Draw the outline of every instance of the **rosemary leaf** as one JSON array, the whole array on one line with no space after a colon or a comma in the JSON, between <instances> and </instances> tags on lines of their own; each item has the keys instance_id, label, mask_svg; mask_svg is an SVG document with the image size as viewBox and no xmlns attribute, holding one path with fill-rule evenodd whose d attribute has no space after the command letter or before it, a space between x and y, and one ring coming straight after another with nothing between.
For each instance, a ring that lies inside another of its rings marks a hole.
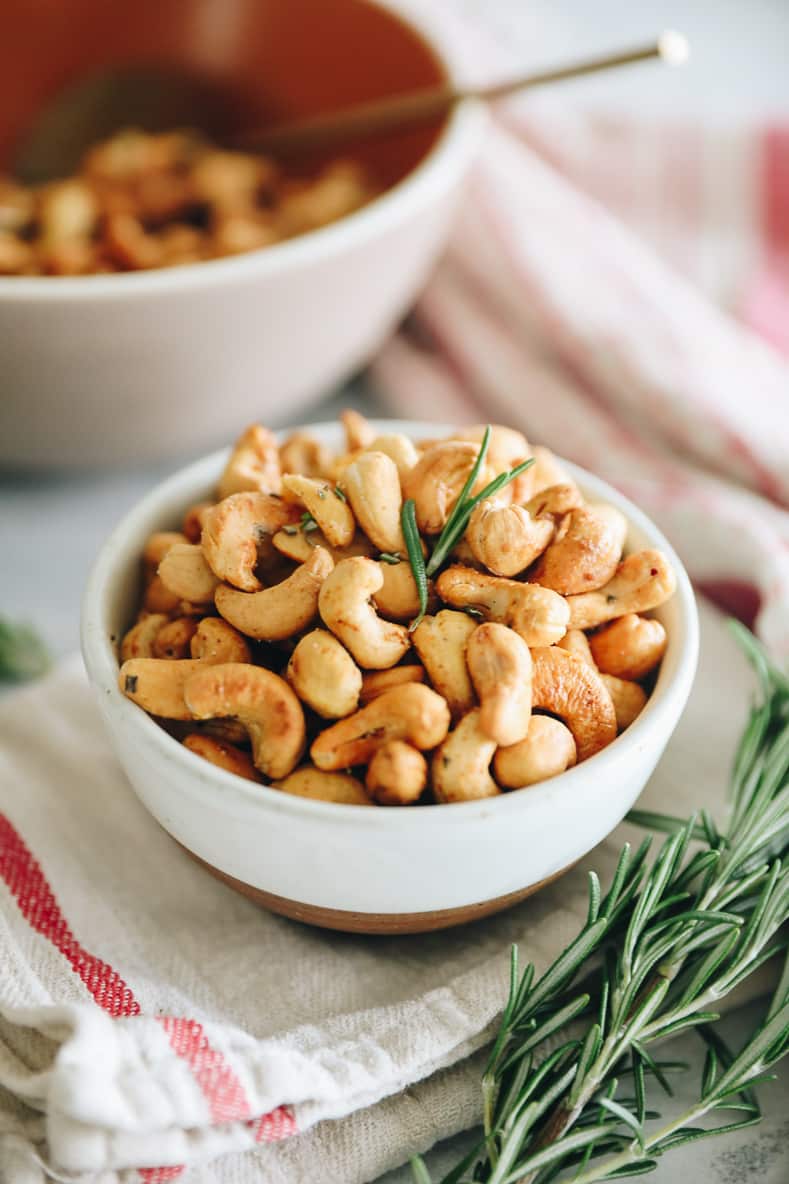
<instances>
[{"instance_id":1,"label":"rosemary leaf","mask_svg":"<svg viewBox=\"0 0 789 1184\"><path fill-rule=\"evenodd\" d=\"M14 624L0 618L0 681L25 681L43 674L50 666L51 658L45 645L33 628L25 624Z\"/></svg>"},{"instance_id":2,"label":"rosemary leaf","mask_svg":"<svg viewBox=\"0 0 789 1184\"><path fill-rule=\"evenodd\" d=\"M419 598L419 613L409 626L409 631L413 632L421 621L427 611L428 597L428 582L419 531L417 526L414 500L409 498L403 504L401 514L401 525L406 544L408 556L416 584Z\"/></svg>"}]
</instances>

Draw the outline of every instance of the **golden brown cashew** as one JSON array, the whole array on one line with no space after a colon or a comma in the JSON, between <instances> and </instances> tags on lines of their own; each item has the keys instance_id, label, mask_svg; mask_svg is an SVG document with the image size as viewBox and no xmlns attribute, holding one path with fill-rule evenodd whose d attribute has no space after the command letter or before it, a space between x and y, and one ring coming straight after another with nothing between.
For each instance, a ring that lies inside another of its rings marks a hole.
<instances>
[{"instance_id":1,"label":"golden brown cashew","mask_svg":"<svg viewBox=\"0 0 789 1184\"><path fill-rule=\"evenodd\" d=\"M475 559L495 575L511 577L525 570L547 547L554 533L554 522L548 517L534 518L520 505L506 505L496 500L485 499L476 506L469 519L465 537Z\"/></svg>"},{"instance_id":2,"label":"golden brown cashew","mask_svg":"<svg viewBox=\"0 0 789 1184\"><path fill-rule=\"evenodd\" d=\"M410 637L406 628L378 617L369 599L383 586L383 575L378 564L364 557L355 557L344 560L337 565L320 588L318 604L321 617L326 625L343 643L360 666L367 669L386 669L395 665L410 647Z\"/></svg>"},{"instance_id":3,"label":"golden brown cashew","mask_svg":"<svg viewBox=\"0 0 789 1184\"><path fill-rule=\"evenodd\" d=\"M509 789L518 789L538 783L561 773L576 763L576 746L571 732L562 722L549 716L533 715L530 720L527 736L521 742L509 747L497 749L493 762L494 775L499 784Z\"/></svg>"},{"instance_id":4,"label":"golden brown cashew","mask_svg":"<svg viewBox=\"0 0 789 1184\"><path fill-rule=\"evenodd\" d=\"M526 503L525 507L534 518L550 517L555 519L563 516L583 505L583 499L577 487L573 484L559 484L547 487L537 493Z\"/></svg>"},{"instance_id":5,"label":"golden brown cashew","mask_svg":"<svg viewBox=\"0 0 789 1184\"><path fill-rule=\"evenodd\" d=\"M384 562L378 563L383 579L382 587L372 596L376 606L382 616L402 622L407 622L416 617L420 609L419 595L411 566L407 559L395 564Z\"/></svg>"},{"instance_id":6,"label":"golden brown cashew","mask_svg":"<svg viewBox=\"0 0 789 1184\"><path fill-rule=\"evenodd\" d=\"M477 627L469 638L466 649L466 659L471 679L480 702L479 727L483 734L501 746L513 745L524 739L528 732L531 709L532 660L529 648L520 636L511 629L498 623L485 623Z\"/></svg>"},{"instance_id":7,"label":"golden brown cashew","mask_svg":"<svg viewBox=\"0 0 789 1184\"><path fill-rule=\"evenodd\" d=\"M352 452L369 447L375 437L375 432L372 426L364 416L352 409L345 409L339 416L344 429L346 438L346 452Z\"/></svg>"},{"instance_id":8,"label":"golden brown cashew","mask_svg":"<svg viewBox=\"0 0 789 1184\"><path fill-rule=\"evenodd\" d=\"M181 600L187 601L193 604L208 604L213 600L214 592L219 580L207 563L202 547L198 545L186 543L179 543L170 547L159 564L158 575L167 589Z\"/></svg>"},{"instance_id":9,"label":"golden brown cashew","mask_svg":"<svg viewBox=\"0 0 789 1184\"><path fill-rule=\"evenodd\" d=\"M561 648L591 667L597 669L596 663L592 654L587 636L583 631L571 628L557 644Z\"/></svg>"},{"instance_id":10,"label":"golden brown cashew","mask_svg":"<svg viewBox=\"0 0 789 1184\"><path fill-rule=\"evenodd\" d=\"M263 585L255 573L259 558L259 546L264 537L274 534L287 524L298 522L299 512L278 497L264 493L246 491L230 495L204 512L201 545L208 564L218 579L224 581L245 592L259 591Z\"/></svg>"},{"instance_id":11,"label":"golden brown cashew","mask_svg":"<svg viewBox=\"0 0 789 1184\"><path fill-rule=\"evenodd\" d=\"M200 621L190 643L191 658L216 664L225 663L251 663L251 654L249 646L245 638L227 622L220 618L207 617Z\"/></svg>"},{"instance_id":12,"label":"golden brown cashew","mask_svg":"<svg viewBox=\"0 0 789 1184\"><path fill-rule=\"evenodd\" d=\"M331 461L329 450L319 441L308 432L296 432L288 436L279 449L280 467L283 474L296 473L317 478L325 477L328 473Z\"/></svg>"},{"instance_id":13,"label":"golden brown cashew","mask_svg":"<svg viewBox=\"0 0 789 1184\"><path fill-rule=\"evenodd\" d=\"M668 600L676 588L676 577L665 556L657 550L643 550L627 556L619 565L613 578L599 590L568 597L567 602L570 612L569 628L589 629L630 612L641 613L656 607Z\"/></svg>"},{"instance_id":14,"label":"golden brown cashew","mask_svg":"<svg viewBox=\"0 0 789 1184\"><path fill-rule=\"evenodd\" d=\"M647 701L647 696L644 690L637 682L626 680L607 674L600 674L601 679L609 693L614 707L618 731L623 731L634 721L643 709Z\"/></svg>"},{"instance_id":15,"label":"golden brown cashew","mask_svg":"<svg viewBox=\"0 0 789 1184\"><path fill-rule=\"evenodd\" d=\"M603 672L625 680L637 681L650 673L663 657L667 643L666 630L659 621L632 613L626 613L594 635L590 642L592 654L599 669Z\"/></svg>"},{"instance_id":16,"label":"golden brown cashew","mask_svg":"<svg viewBox=\"0 0 789 1184\"><path fill-rule=\"evenodd\" d=\"M235 444L218 486L218 495L220 500L234 493L245 491L253 491L277 494L281 488L281 475L278 446L274 434L260 425L253 425L247 428Z\"/></svg>"},{"instance_id":17,"label":"golden brown cashew","mask_svg":"<svg viewBox=\"0 0 789 1184\"><path fill-rule=\"evenodd\" d=\"M449 711L443 698L424 685L412 683L385 692L357 712L335 724L320 734L312 744L311 757L317 767L331 771L368 763L377 749L390 740L404 740L421 750L432 749L443 740L449 728Z\"/></svg>"},{"instance_id":18,"label":"golden brown cashew","mask_svg":"<svg viewBox=\"0 0 789 1184\"><path fill-rule=\"evenodd\" d=\"M190 656L190 645L199 625L194 617L180 617L163 625L158 632L153 643L150 656L163 659L184 659Z\"/></svg>"},{"instance_id":19,"label":"golden brown cashew","mask_svg":"<svg viewBox=\"0 0 789 1184\"><path fill-rule=\"evenodd\" d=\"M193 543L200 543L204 518L207 511L211 509L214 503L205 502L196 504L189 509L184 516L182 524L182 530L186 541Z\"/></svg>"},{"instance_id":20,"label":"golden brown cashew","mask_svg":"<svg viewBox=\"0 0 789 1184\"><path fill-rule=\"evenodd\" d=\"M407 474L403 483L403 495L414 500L417 523L420 531L430 534L440 534L471 471L479 451L478 446L473 443L455 440L437 443L427 448L417 463ZM496 475L491 465L485 462L471 492L480 492Z\"/></svg>"},{"instance_id":21,"label":"golden brown cashew","mask_svg":"<svg viewBox=\"0 0 789 1184\"><path fill-rule=\"evenodd\" d=\"M425 679L425 672L422 666L414 665L392 667L387 670L372 672L363 674L360 701L363 706L390 689L412 683L422 683Z\"/></svg>"},{"instance_id":22,"label":"golden brown cashew","mask_svg":"<svg viewBox=\"0 0 789 1184\"><path fill-rule=\"evenodd\" d=\"M466 613L447 610L442 610L434 616L425 616L412 634L413 643L433 686L446 700L453 720L457 720L475 705L475 697L466 662L466 645L479 624Z\"/></svg>"},{"instance_id":23,"label":"golden brown cashew","mask_svg":"<svg viewBox=\"0 0 789 1184\"><path fill-rule=\"evenodd\" d=\"M435 753L432 762L432 782L434 794L438 803L449 803L482 799L498 795L500 791L489 770L496 748L496 743L481 730L479 708L467 713Z\"/></svg>"},{"instance_id":24,"label":"golden brown cashew","mask_svg":"<svg viewBox=\"0 0 789 1184\"><path fill-rule=\"evenodd\" d=\"M145 657L150 658L154 656L153 647L156 638L161 629L167 624L169 619L167 615L162 613L150 613L132 627L123 637L120 647L120 657L122 662L135 658Z\"/></svg>"},{"instance_id":25,"label":"golden brown cashew","mask_svg":"<svg viewBox=\"0 0 789 1184\"><path fill-rule=\"evenodd\" d=\"M353 514L347 502L329 482L296 474L286 474L283 478L283 494L288 501L297 502L304 507L312 516L331 547L347 547L355 537L356 525Z\"/></svg>"},{"instance_id":26,"label":"golden brown cashew","mask_svg":"<svg viewBox=\"0 0 789 1184\"><path fill-rule=\"evenodd\" d=\"M184 533L173 531L162 531L151 534L144 545L143 555L144 574L147 582L153 579L160 563L169 549L177 543L185 543L189 541Z\"/></svg>"},{"instance_id":27,"label":"golden brown cashew","mask_svg":"<svg viewBox=\"0 0 789 1184\"><path fill-rule=\"evenodd\" d=\"M283 556L297 563L305 562L316 547L320 546L329 552L335 564L339 563L342 559L357 556L374 557L378 551L361 532L357 532L350 544L342 548L332 547L320 530L305 532L297 528L290 527L277 532L272 539L273 546Z\"/></svg>"},{"instance_id":28,"label":"golden brown cashew","mask_svg":"<svg viewBox=\"0 0 789 1184\"><path fill-rule=\"evenodd\" d=\"M246 636L261 640L274 641L287 639L300 632L312 623L317 613L321 586L333 568L333 562L328 552L321 548L316 548L307 561L285 580L261 591L250 593L241 592L224 584L218 585L215 595L216 607L222 617Z\"/></svg>"},{"instance_id":29,"label":"golden brown cashew","mask_svg":"<svg viewBox=\"0 0 789 1184\"><path fill-rule=\"evenodd\" d=\"M462 565L455 565L442 572L437 581L436 588L441 599L454 606L479 609L486 618L508 625L518 633L528 645L552 645L564 635L569 621L569 608L564 598L552 590L486 574Z\"/></svg>"},{"instance_id":30,"label":"golden brown cashew","mask_svg":"<svg viewBox=\"0 0 789 1184\"><path fill-rule=\"evenodd\" d=\"M316 628L301 639L292 653L287 669L286 677L298 696L324 718L340 718L357 710L362 684L362 674L350 654L330 632Z\"/></svg>"},{"instance_id":31,"label":"golden brown cashew","mask_svg":"<svg viewBox=\"0 0 789 1184\"><path fill-rule=\"evenodd\" d=\"M532 456L532 451L525 436L517 430L501 425L492 425L487 458L496 474L507 472ZM533 486L533 466L513 480L507 494L507 500L511 499L514 504L521 504L530 496ZM486 428L485 424L477 424L456 433L453 438L481 444Z\"/></svg>"},{"instance_id":32,"label":"golden brown cashew","mask_svg":"<svg viewBox=\"0 0 789 1184\"><path fill-rule=\"evenodd\" d=\"M184 746L192 752L220 768L246 779L258 782L262 781L249 754L230 743L199 733L190 733L183 741Z\"/></svg>"},{"instance_id":33,"label":"golden brown cashew","mask_svg":"<svg viewBox=\"0 0 789 1184\"><path fill-rule=\"evenodd\" d=\"M368 450L384 453L390 457L396 465L401 482L419 460L419 453L410 438L402 434L380 435L371 442Z\"/></svg>"},{"instance_id":34,"label":"golden brown cashew","mask_svg":"<svg viewBox=\"0 0 789 1184\"><path fill-rule=\"evenodd\" d=\"M369 795L381 805L407 805L417 801L426 786L428 770L426 760L420 751L404 741L392 740L380 747L373 756L368 767L365 784Z\"/></svg>"},{"instance_id":35,"label":"golden brown cashew","mask_svg":"<svg viewBox=\"0 0 789 1184\"><path fill-rule=\"evenodd\" d=\"M402 496L398 471L394 461L384 453L366 451L361 453L344 469L339 486L348 499L361 529L380 551L406 554L406 546L400 522Z\"/></svg>"},{"instance_id":36,"label":"golden brown cashew","mask_svg":"<svg viewBox=\"0 0 789 1184\"><path fill-rule=\"evenodd\" d=\"M143 600L143 611L158 614L169 614L177 610L181 600L180 596L166 587L160 576L155 575L146 588Z\"/></svg>"},{"instance_id":37,"label":"golden brown cashew","mask_svg":"<svg viewBox=\"0 0 789 1184\"><path fill-rule=\"evenodd\" d=\"M324 772L310 765L306 765L294 771L283 780L273 783L272 787L297 796L340 804L369 806L373 804L360 781L349 774Z\"/></svg>"},{"instance_id":38,"label":"golden brown cashew","mask_svg":"<svg viewBox=\"0 0 789 1184\"><path fill-rule=\"evenodd\" d=\"M532 705L550 712L561 719L571 731L576 744L578 760L583 761L615 740L617 732L615 714L610 695L596 670L559 648L555 646L533 648Z\"/></svg>"},{"instance_id":39,"label":"golden brown cashew","mask_svg":"<svg viewBox=\"0 0 789 1184\"><path fill-rule=\"evenodd\" d=\"M184 701L183 693L187 678L204 666L198 659L163 659L142 657L129 659L120 668L118 682L120 690L129 698L149 714L172 720L190 720L192 716Z\"/></svg>"},{"instance_id":40,"label":"golden brown cashew","mask_svg":"<svg viewBox=\"0 0 789 1184\"><path fill-rule=\"evenodd\" d=\"M566 528L544 552L530 577L532 581L566 595L574 595L601 587L611 579L620 560L627 530L626 520L620 512L611 506L589 506L571 510L566 521Z\"/></svg>"},{"instance_id":41,"label":"golden brown cashew","mask_svg":"<svg viewBox=\"0 0 789 1184\"><path fill-rule=\"evenodd\" d=\"M193 718L203 720L219 717L236 719L246 727L251 741L254 765L270 778L282 778L292 771L302 754L305 742L305 723L301 704L285 680L263 668L245 664L229 663L215 666L204 666L186 679L183 692L185 702Z\"/></svg>"}]
</instances>

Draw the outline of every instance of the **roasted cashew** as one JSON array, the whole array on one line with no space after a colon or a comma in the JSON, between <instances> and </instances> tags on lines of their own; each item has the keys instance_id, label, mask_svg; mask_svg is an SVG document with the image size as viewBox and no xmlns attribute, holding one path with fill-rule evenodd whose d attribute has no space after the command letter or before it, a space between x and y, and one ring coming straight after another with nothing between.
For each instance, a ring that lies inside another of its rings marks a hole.
<instances>
[{"instance_id":1,"label":"roasted cashew","mask_svg":"<svg viewBox=\"0 0 789 1184\"><path fill-rule=\"evenodd\" d=\"M315 629L303 637L295 647L287 667L286 677L298 696L322 717L337 719L348 715L357 709L362 685L362 675L354 660L332 633L322 629Z\"/></svg>"},{"instance_id":2,"label":"roasted cashew","mask_svg":"<svg viewBox=\"0 0 789 1184\"><path fill-rule=\"evenodd\" d=\"M498 623L485 623L477 627L469 638L466 648L466 659L469 673L480 703L479 727L483 734L501 746L513 745L524 739L528 732L531 709L532 660L529 648L520 636L511 629Z\"/></svg>"},{"instance_id":3,"label":"roasted cashew","mask_svg":"<svg viewBox=\"0 0 789 1184\"><path fill-rule=\"evenodd\" d=\"M488 461L497 474L507 472L532 456L532 450L525 436L517 430L501 425L492 425L487 456ZM511 482L506 498L517 504L522 504L531 494L534 482L533 473L534 465ZM481 444L487 425L477 424L456 433L453 438Z\"/></svg>"},{"instance_id":4,"label":"roasted cashew","mask_svg":"<svg viewBox=\"0 0 789 1184\"><path fill-rule=\"evenodd\" d=\"M349 774L325 772L308 765L297 769L283 780L272 783L272 787L297 796L340 804L369 806L373 805L361 782Z\"/></svg>"},{"instance_id":5,"label":"roasted cashew","mask_svg":"<svg viewBox=\"0 0 789 1184\"><path fill-rule=\"evenodd\" d=\"M187 543L177 543L170 547L159 564L158 575L167 589L181 600L197 605L203 605L212 602L219 580L209 566L201 546Z\"/></svg>"},{"instance_id":6,"label":"roasted cashew","mask_svg":"<svg viewBox=\"0 0 789 1184\"><path fill-rule=\"evenodd\" d=\"M362 679L362 687L360 697L361 704L365 705L385 692L395 687L399 687L411 683L422 683L425 679L425 671L423 667L418 665L395 666L387 670L364 673Z\"/></svg>"},{"instance_id":7,"label":"roasted cashew","mask_svg":"<svg viewBox=\"0 0 789 1184\"><path fill-rule=\"evenodd\" d=\"M432 781L435 798L440 803L450 803L482 799L498 795L500 791L489 770L496 748L496 743L483 732L480 722L480 709L473 709L465 715L434 754L432 761Z\"/></svg>"},{"instance_id":8,"label":"roasted cashew","mask_svg":"<svg viewBox=\"0 0 789 1184\"><path fill-rule=\"evenodd\" d=\"M166 586L159 575L155 575L150 581L146 587L143 599L143 611L156 614L170 614L179 608L181 597Z\"/></svg>"},{"instance_id":9,"label":"roasted cashew","mask_svg":"<svg viewBox=\"0 0 789 1184\"><path fill-rule=\"evenodd\" d=\"M584 760L611 743L617 735L616 719L611 698L598 673L592 668L557 646L533 648L532 705L550 712L561 719L571 731L576 744L578 761Z\"/></svg>"},{"instance_id":10,"label":"roasted cashew","mask_svg":"<svg viewBox=\"0 0 789 1184\"><path fill-rule=\"evenodd\" d=\"M444 739L449 727L449 711L444 699L433 690L418 683L411 683L385 692L355 713L322 732L311 745L311 757L317 767L331 771L368 763L376 751L389 740L404 740L420 750L432 749Z\"/></svg>"},{"instance_id":11,"label":"roasted cashew","mask_svg":"<svg viewBox=\"0 0 789 1184\"><path fill-rule=\"evenodd\" d=\"M135 624L123 637L120 647L120 657L122 662L135 658L150 658L154 656L153 645L160 630L167 624L169 619L165 613L149 613Z\"/></svg>"},{"instance_id":12,"label":"roasted cashew","mask_svg":"<svg viewBox=\"0 0 789 1184\"><path fill-rule=\"evenodd\" d=\"M550 517L555 519L563 516L583 505L583 498L575 484L558 484L544 488L537 493L526 503L525 507L534 518Z\"/></svg>"},{"instance_id":13,"label":"roasted cashew","mask_svg":"<svg viewBox=\"0 0 789 1184\"><path fill-rule=\"evenodd\" d=\"M234 493L245 491L253 491L278 494L281 487L281 475L278 444L273 434L261 425L251 425L236 442L218 485L218 495L220 500Z\"/></svg>"},{"instance_id":14,"label":"roasted cashew","mask_svg":"<svg viewBox=\"0 0 789 1184\"><path fill-rule=\"evenodd\" d=\"M410 638L406 627L379 618L369 599L383 587L383 576L380 566L364 556L342 560L321 585L318 601L320 615L325 624L343 643L360 666L366 669L385 669L396 665L410 647Z\"/></svg>"},{"instance_id":15,"label":"roasted cashew","mask_svg":"<svg viewBox=\"0 0 789 1184\"><path fill-rule=\"evenodd\" d=\"M282 778L292 771L302 754L305 743L305 722L301 704L285 680L263 668L247 664L229 663L215 666L206 665L186 678L183 693L185 702L193 718L203 720L219 717L236 719L246 727L251 741L254 765L270 778Z\"/></svg>"},{"instance_id":16,"label":"roasted cashew","mask_svg":"<svg viewBox=\"0 0 789 1184\"><path fill-rule=\"evenodd\" d=\"M354 538L356 525L352 511L345 499L338 494L333 486L326 481L295 474L286 474L282 480L283 493L287 500L296 501L310 513L330 545L334 547L347 547Z\"/></svg>"},{"instance_id":17,"label":"roasted cashew","mask_svg":"<svg viewBox=\"0 0 789 1184\"><path fill-rule=\"evenodd\" d=\"M569 627L585 630L607 622L630 612L639 613L655 608L670 598L676 588L676 577L665 556L659 551L650 549L636 552L626 557L618 566L614 577L599 590L567 597L570 614Z\"/></svg>"},{"instance_id":18,"label":"roasted cashew","mask_svg":"<svg viewBox=\"0 0 789 1184\"><path fill-rule=\"evenodd\" d=\"M276 550L285 557L298 563L306 562L315 547L320 546L327 550L336 564L345 558L357 556L374 557L378 551L361 532L357 532L349 545L342 548L332 547L320 531L316 530L305 533L301 529L290 527L286 530L280 530L271 539Z\"/></svg>"},{"instance_id":19,"label":"roasted cashew","mask_svg":"<svg viewBox=\"0 0 789 1184\"><path fill-rule=\"evenodd\" d=\"M287 639L300 632L312 623L317 613L320 589L333 567L333 562L328 552L321 548L315 548L309 559L284 581L258 592L244 593L222 583L216 588L215 605L221 616L246 636L261 640L274 641Z\"/></svg>"},{"instance_id":20,"label":"roasted cashew","mask_svg":"<svg viewBox=\"0 0 789 1184\"><path fill-rule=\"evenodd\" d=\"M443 609L434 616L425 616L413 632L412 641L433 686L448 704L453 721L458 719L473 707L476 701L466 661L466 645L479 624L466 613Z\"/></svg>"},{"instance_id":21,"label":"roasted cashew","mask_svg":"<svg viewBox=\"0 0 789 1184\"><path fill-rule=\"evenodd\" d=\"M427 784L428 769L426 760L420 751L402 740L391 740L379 748L373 756L367 770L365 785L368 793L379 805L408 805L418 800Z\"/></svg>"},{"instance_id":22,"label":"roasted cashew","mask_svg":"<svg viewBox=\"0 0 789 1184\"><path fill-rule=\"evenodd\" d=\"M381 452L389 456L396 465L401 482L419 460L419 453L411 439L403 434L380 435L372 441L367 450Z\"/></svg>"},{"instance_id":23,"label":"roasted cashew","mask_svg":"<svg viewBox=\"0 0 789 1184\"><path fill-rule=\"evenodd\" d=\"M531 565L544 551L550 542L554 532L554 524L550 518L533 518L526 508L515 504L504 504L497 500L485 499L476 506L469 519L465 537L475 559L494 574L507 577L515 576Z\"/></svg>"},{"instance_id":24,"label":"roasted cashew","mask_svg":"<svg viewBox=\"0 0 789 1184\"><path fill-rule=\"evenodd\" d=\"M380 551L406 555L406 546L402 531L400 519L402 504L400 480L395 462L383 452L363 451L345 469L338 485L348 499L361 529Z\"/></svg>"},{"instance_id":25,"label":"roasted cashew","mask_svg":"<svg viewBox=\"0 0 789 1184\"><path fill-rule=\"evenodd\" d=\"M429 534L437 534L441 532L474 465L479 449L477 445L469 442L454 440L434 444L426 449L415 466L407 474L403 483L403 495L414 500L417 523L420 531ZM480 492L496 475L491 465L486 461L473 487L472 493Z\"/></svg>"},{"instance_id":26,"label":"roasted cashew","mask_svg":"<svg viewBox=\"0 0 789 1184\"><path fill-rule=\"evenodd\" d=\"M528 472L532 474L532 498L545 489L557 485L575 485L567 470L550 450L542 446L534 446L533 451L535 463Z\"/></svg>"},{"instance_id":27,"label":"roasted cashew","mask_svg":"<svg viewBox=\"0 0 789 1184\"><path fill-rule=\"evenodd\" d=\"M230 495L204 512L201 545L208 564L218 580L224 581L245 592L259 591L263 585L255 573L259 558L259 545L265 537L273 535L287 524L298 521L298 511L279 497L264 493L244 491Z\"/></svg>"},{"instance_id":28,"label":"roasted cashew","mask_svg":"<svg viewBox=\"0 0 789 1184\"><path fill-rule=\"evenodd\" d=\"M614 708L618 732L625 730L638 716L646 704L647 696L644 690L637 682L626 680L604 673L600 677L610 695Z\"/></svg>"},{"instance_id":29,"label":"roasted cashew","mask_svg":"<svg viewBox=\"0 0 789 1184\"><path fill-rule=\"evenodd\" d=\"M570 629L557 644L561 648L596 670L597 666L590 647L589 640L584 632L578 629Z\"/></svg>"},{"instance_id":30,"label":"roasted cashew","mask_svg":"<svg viewBox=\"0 0 789 1184\"><path fill-rule=\"evenodd\" d=\"M661 660L665 652L667 641L666 631L662 624L654 619L642 617L634 613L626 613L598 632L590 639L591 651L598 668L603 672L624 680L637 681L649 674Z\"/></svg>"},{"instance_id":31,"label":"roasted cashew","mask_svg":"<svg viewBox=\"0 0 789 1184\"><path fill-rule=\"evenodd\" d=\"M517 632L529 646L554 644L565 634L569 618L569 608L564 598L552 590L533 584L525 584L501 577L493 576L462 565L453 565L440 574L436 584L437 592L443 601L457 607L479 609L486 618L509 626Z\"/></svg>"},{"instance_id":32,"label":"roasted cashew","mask_svg":"<svg viewBox=\"0 0 789 1184\"><path fill-rule=\"evenodd\" d=\"M583 507L572 510L567 517L565 530L544 552L530 576L531 580L565 595L574 595L601 587L611 579L620 560L627 530L627 522L623 515L613 507L600 505Z\"/></svg>"},{"instance_id":33,"label":"roasted cashew","mask_svg":"<svg viewBox=\"0 0 789 1184\"><path fill-rule=\"evenodd\" d=\"M226 663L251 663L251 652L246 639L231 625L221 618L207 617L200 621L190 643L191 658L215 664Z\"/></svg>"},{"instance_id":34,"label":"roasted cashew","mask_svg":"<svg viewBox=\"0 0 789 1184\"><path fill-rule=\"evenodd\" d=\"M511 747L498 748L493 759L493 772L498 783L507 789L518 789L538 783L561 773L576 763L576 746L572 734L564 724L550 716L532 714L526 738Z\"/></svg>"},{"instance_id":35,"label":"roasted cashew","mask_svg":"<svg viewBox=\"0 0 789 1184\"><path fill-rule=\"evenodd\" d=\"M162 659L184 659L190 656L190 645L198 627L198 622L192 617L179 617L163 625L158 632L153 643L150 656Z\"/></svg>"},{"instance_id":36,"label":"roasted cashew","mask_svg":"<svg viewBox=\"0 0 789 1184\"><path fill-rule=\"evenodd\" d=\"M308 432L293 432L279 448L280 467L283 474L296 473L321 479L327 475L331 463L330 450Z\"/></svg>"},{"instance_id":37,"label":"roasted cashew","mask_svg":"<svg viewBox=\"0 0 789 1184\"><path fill-rule=\"evenodd\" d=\"M212 508L214 503L205 502L196 504L189 509L184 516L182 524L182 529L186 542L195 543L200 543L205 514Z\"/></svg>"},{"instance_id":38,"label":"roasted cashew","mask_svg":"<svg viewBox=\"0 0 789 1184\"><path fill-rule=\"evenodd\" d=\"M339 416L344 429L346 440L346 451L350 453L369 447L375 437L375 432L372 426L364 416L352 409L345 409Z\"/></svg>"},{"instance_id":39,"label":"roasted cashew","mask_svg":"<svg viewBox=\"0 0 789 1184\"><path fill-rule=\"evenodd\" d=\"M124 694L149 714L171 720L190 720L192 716L184 700L184 687L188 677L203 667L204 663L194 659L164 659L141 657L124 661L119 671L118 686Z\"/></svg>"},{"instance_id":40,"label":"roasted cashew","mask_svg":"<svg viewBox=\"0 0 789 1184\"><path fill-rule=\"evenodd\" d=\"M401 622L407 622L416 617L420 609L419 593L409 561L405 560L395 564L384 562L378 563L383 579L382 587L372 596L380 615Z\"/></svg>"},{"instance_id":41,"label":"roasted cashew","mask_svg":"<svg viewBox=\"0 0 789 1184\"><path fill-rule=\"evenodd\" d=\"M185 543L189 541L184 533L174 531L162 531L150 535L145 544L143 552L143 564L146 583L150 582L156 574L159 564L169 549L177 543Z\"/></svg>"},{"instance_id":42,"label":"roasted cashew","mask_svg":"<svg viewBox=\"0 0 789 1184\"><path fill-rule=\"evenodd\" d=\"M262 781L249 754L232 744L201 733L191 733L183 739L183 745L192 752L220 768L243 778L257 782Z\"/></svg>"}]
</instances>

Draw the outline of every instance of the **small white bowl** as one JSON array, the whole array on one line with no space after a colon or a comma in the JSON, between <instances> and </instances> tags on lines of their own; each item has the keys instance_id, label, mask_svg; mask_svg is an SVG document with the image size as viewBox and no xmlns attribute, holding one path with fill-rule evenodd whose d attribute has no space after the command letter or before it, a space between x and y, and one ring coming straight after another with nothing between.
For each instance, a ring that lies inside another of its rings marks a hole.
<instances>
[{"instance_id":1,"label":"small white bowl","mask_svg":"<svg viewBox=\"0 0 789 1184\"><path fill-rule=\"evenodd\" d=\"M668 645L653 692L640 717L606 749L556 778L533 787L478 802L408 808L362 808L308 800L242 780L209 764L179 744L118 690L117 640L129 626L138 605L140 553L149 533L176 526L187 507L210 496L228 453L222 451L189 466L155 489L123 519L103 547L89 579L83 603L82 642L85 663L121 762L140 800L168 832L215 873L276 912L330 928L367 932L411 932L446 927L504 908L570 867L609 833L637 799L663 751L686 704L697 665L698 618L690 582L673 548L644 514L608 484L572 465L567 466L586 495L619 507L629 521L627 548L656 547L665 552L677 575L676 595L655 614L667 627ZM378 424L379 430L420 436L443 435L451 428L391 420ZM338 425L321 423L308 429L332 447L341 445Z\"/></svg>"}]
</instances>

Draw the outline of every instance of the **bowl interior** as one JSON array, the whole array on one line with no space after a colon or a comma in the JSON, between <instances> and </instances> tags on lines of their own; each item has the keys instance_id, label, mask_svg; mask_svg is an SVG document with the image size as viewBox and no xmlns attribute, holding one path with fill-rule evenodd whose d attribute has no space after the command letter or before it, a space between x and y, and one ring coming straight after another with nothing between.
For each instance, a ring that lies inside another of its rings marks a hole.
<instances>
[{"instance_id":1,"label":"bowl interior","mask_svg":"<svg viewBox=\"0 0 789 1184\"><path fill-rule=\"evenodd\" d=\"M194 123L220 140L231 132L328 111L369 99L434 85L447 79L443 62L414 28L389 10L367 0L222 0L222 4L196 0L140 0L135 4L111 4L103 0L8 0L3 9L4 36L0 40L0 169L9 167L19 146L45 111L66 116L66 123L58 129L64 160L78 160L87 128L104 135L130 123L154 130ZM413 131L393 133L353 148L386 187L407 174L427 153L441 130L439 124ZM156 80L173 72L192 85L187 110L163 100ZM128 85L135 71L145 70L150 86Z\"/></svg>"}]
</instances>

